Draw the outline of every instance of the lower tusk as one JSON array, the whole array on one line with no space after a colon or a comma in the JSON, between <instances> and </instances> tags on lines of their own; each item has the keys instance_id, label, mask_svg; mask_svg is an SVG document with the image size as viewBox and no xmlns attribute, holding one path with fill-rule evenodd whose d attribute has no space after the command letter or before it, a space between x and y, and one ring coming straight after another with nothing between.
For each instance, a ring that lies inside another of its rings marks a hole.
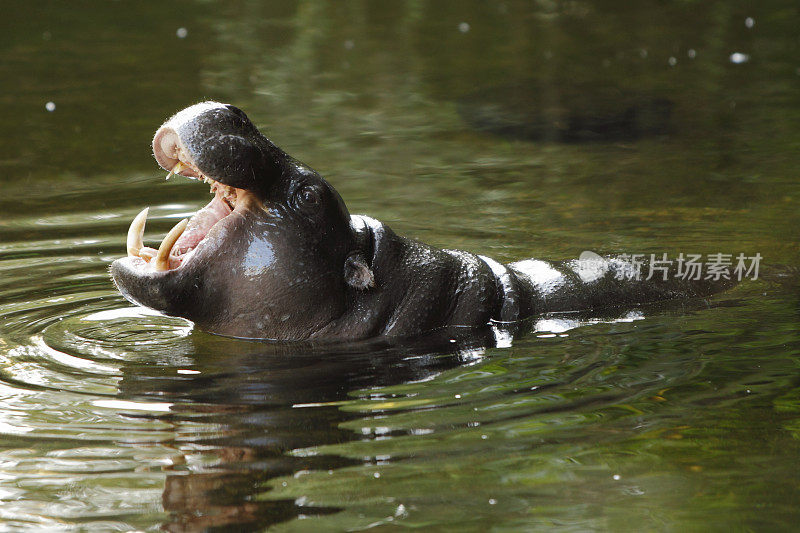
<instances>
[{"instance_id":1,"label":"lower tusk","mask_svg":"<svg viewBox=\"0 0 800 533\"><path fill-rule=\"evenodd\" d=\"M171 229L162 242L158 250L153 263L155 271L164 271L169 270L169 254L176 241L177 241L184 231L188 223L188 219L183 219Z\"/></svg>"},{"instance_id":2,"label":"lower tusk","mask_svg":"<svg viewBox=\"0 0 800 533\"><path fill-rule=\"evenodd\" d=\"M179 173L184 167L184 166L179 160L174 167L170 171L166 176L166 180L169 180L172 175L175 174Z\"/></svg>"},{"instance_id":3,"label":"lower tusk","mask_svg":"<svg viewBox=\"0 0 800 533\"><path fill-rule=\"evenodd\" d=\"M128 231L127 240L127 250L128 256L132 256L136 257L140 255L140 251L143 246L143 235L149 209L150 208L145 208L134 218Z\"/></svg>"}]
</instances>

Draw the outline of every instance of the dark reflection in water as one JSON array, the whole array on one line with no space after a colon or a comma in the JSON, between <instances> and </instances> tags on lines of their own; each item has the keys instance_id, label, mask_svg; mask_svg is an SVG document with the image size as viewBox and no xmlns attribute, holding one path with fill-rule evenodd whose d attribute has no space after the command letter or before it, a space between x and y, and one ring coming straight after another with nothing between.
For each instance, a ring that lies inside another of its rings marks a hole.
<instances>
[{"instance_id":1,"label":"dark reflection in water","mask_svg":"<svg viewBox=\"0 0 800 533\"><path fill-rule=\"evenodd\" d=\"M603 86L596 83L577 88L569 82L558 83L556 91L552 84L537 80L530 80L514 85L489 87L462 98L458 104L459 112L466 122L478 130L509 138L534 141L577 142L596 142L633 141L646 137L668 133L673 102L666 98L626 92L611 86Z\"/></svg>"},{"instance_id":2,"label":"dark reflection in water","mask_svg":"<svg viewBox=\"0 0 800 533\"><path fill-rule=\"evenodd\" d=\"M119 387L121 399L154 400L173 403L169 413L153 417L176 426L179 436L181 424L201 424L214 428L212 434L180 436L174 444L179 450L202 450L214 463L199 472L187 472L176 466L177 473L166 475L162 504L171 517L162 527L169 531L255 530L302 515L311 516L338 512L338 508L296 504L294 499L259 500L255 497L269 490L269 479L312 470L327 471L364 462L334 455L290 456L286 452L322 445L337 444L361 438L338 425L360 415L340 410L340 404L352 399L351 392L428 379L449 368L475 360L475 353L482 353L492 334L460 329L441 332L403 343L371 342L356 345L266 344L211 337L201 334L188 336L187 355L197 360L190 374L165 375L165 368L151 365L126 367ZM185 463L179 451L172 464Z\"/></svg>"}]
</instances>

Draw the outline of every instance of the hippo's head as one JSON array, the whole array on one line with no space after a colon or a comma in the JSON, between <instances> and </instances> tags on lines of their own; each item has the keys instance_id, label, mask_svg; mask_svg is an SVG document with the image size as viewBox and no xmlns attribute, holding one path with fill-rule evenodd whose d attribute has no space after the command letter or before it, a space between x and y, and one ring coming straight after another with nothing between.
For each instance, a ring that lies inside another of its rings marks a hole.
<instances>
[{"instance_id":1,"label":"hippo's head","mask_svg":"<svg viewBox=\"0 0 800 533\"><path fill-rule=\"evenodd\" d=\"M147 209L134 219L128 234L128 256L113 262L110 272L117 287L127 299L170 315L186 317L208 331L239 337L293 339L313 337L343 313L354 292L365 290L375 282L367 261L371 243L354 224L339 194L314 171L286 154L261 134L242 111L232 106L214 102L204 102L180 111L159 128L153 141L154 155L161 166L169 171L209 183L214 197L209 204L171 230L157 250L142 245Z\"/></svg>"}]
</instances>

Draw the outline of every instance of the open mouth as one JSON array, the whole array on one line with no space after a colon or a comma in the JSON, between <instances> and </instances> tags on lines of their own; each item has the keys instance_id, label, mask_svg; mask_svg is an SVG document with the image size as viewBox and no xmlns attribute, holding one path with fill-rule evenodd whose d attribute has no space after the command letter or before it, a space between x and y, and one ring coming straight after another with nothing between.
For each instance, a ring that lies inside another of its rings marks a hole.
<instances>
[{"instance_id":1,"label":"open mouth","mask_svg":"<svg viewBox=\"0 0 800 533\"><path fill-rule=\"evenodd\" d=\"M151 268L156 271L167 271L179 268L189 260L197 249L203 246L207 237L215 227L237 210L243 209L253 195L247 191L226 185L207 177L196 167L190 163L179 161L168 174L167 179L174 174L180 174L193 179L201 180L209 184L211 192L214 196L211 202L194 214L191 218L181 220L165 236L158 249L143 245L143 236L149 208L142 210L134 219L128 231L127 242L128 256L141 258L146 264L146 268Z\"/></svg>"}]
</instances>

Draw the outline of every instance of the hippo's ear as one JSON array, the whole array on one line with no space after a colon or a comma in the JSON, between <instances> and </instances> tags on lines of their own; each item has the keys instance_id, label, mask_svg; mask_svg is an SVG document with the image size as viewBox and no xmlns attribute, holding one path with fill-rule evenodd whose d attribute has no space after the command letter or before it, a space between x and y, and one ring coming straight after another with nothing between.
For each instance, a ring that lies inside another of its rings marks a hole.
<instances>
[{"instance_id":1,"label":"hippo's ear","mask_svg":"<svg viewBox=\"0 0 800 533\"><path fill-rule=\"evenodd\" d=\"M374 275L363 255L359 253L354 253L347 257L344 266L344 272L346 283L352 287L363 290L374 286L375 282Z\"/></svg>"}]
</instances>

